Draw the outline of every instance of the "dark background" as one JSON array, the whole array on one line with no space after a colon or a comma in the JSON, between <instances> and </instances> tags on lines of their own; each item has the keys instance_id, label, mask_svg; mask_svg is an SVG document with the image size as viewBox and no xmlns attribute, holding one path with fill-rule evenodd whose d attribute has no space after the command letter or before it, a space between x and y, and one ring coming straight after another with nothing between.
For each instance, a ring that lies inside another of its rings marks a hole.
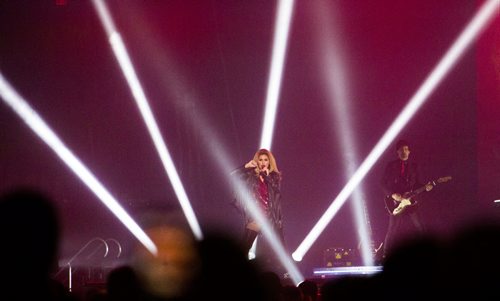
<instances>
[{"instance_id":1,"label":"dark background","mask_svg":"<svg viewBox=\"0 0 500 301\"><path fill-rule=\"evenodd\" d=\"M335 1L296 1L291 28L272 148L283 176L283 201L287 246L293 252L346 183L345 156L355 158L353 167L360 164L472 17L482 1L452 0L377 0L339 0ZM221 228L235 235L239 234L239 218L230 205L231 192L220 166L235 168L250 160L259 147L271 55L276 1L173 1L106 1L125 43L202 229ZM0 71L82 161L135 218L144 210L180 207L91 2L66 0L58 1L0 1ZM424 217L430 229L439 235L448 236L471 219L481 218L497 210L491 202L500 196L498 181L500 174L499 75L499 24L498 17L464 54L399 136L410 141L413 158L421 163L423 180L451 175L453 180L422 196ZM70 257L93 237L114 238L121 242L127 252L135 239L95 196L19 118L3 103L0 107L0 192L19 185L29 185L40 189L54 198L63 222L62 258ZM356 226L348 201L298 265L306 276L323 264L323 251L330 247L355 248L358 243ZM391 145L362 182L363 194L375 242L383 241L388 220L379 181L383 165L396 155ZM334 112L329 71L343 75L348 112L339 114L350 121L348 135L356 147L347 151L342 148L339 116ZM334 49L325 55L325 44ZM327 64L328 54L335 64Z\"/></svg>"}]
</instances>

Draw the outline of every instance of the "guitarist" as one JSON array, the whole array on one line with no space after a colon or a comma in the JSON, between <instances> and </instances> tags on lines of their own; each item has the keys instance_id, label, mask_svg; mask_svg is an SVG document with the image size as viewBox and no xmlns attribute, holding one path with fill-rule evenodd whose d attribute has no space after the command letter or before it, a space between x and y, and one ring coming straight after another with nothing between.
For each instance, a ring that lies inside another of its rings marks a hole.
<instances>
[{"instance_id":1,"label":"guitarist","mask_svg":"<svg viewBox=\"0 0 500 301\"><path fill-rule=\"evenodd\" d=\"M399 140L396 145L396 151L398 158L388 163L385 168L382 180L382 187L388 200L396 204L404 200L402 196L406 193L425 185L420 183L418 171L418 164L409 159L410 151L408 142L404 140ZM410 206L400 214L390 214L389 224L384 243L383 258L391 252L397 242L396 239L400 237L402 224L410 222L413 227L419 234L423 234L425 229L420 217L417 206ZM430 182L424 186L426 191L429 191L434 187Z\"/></svg>"}]
</instances>

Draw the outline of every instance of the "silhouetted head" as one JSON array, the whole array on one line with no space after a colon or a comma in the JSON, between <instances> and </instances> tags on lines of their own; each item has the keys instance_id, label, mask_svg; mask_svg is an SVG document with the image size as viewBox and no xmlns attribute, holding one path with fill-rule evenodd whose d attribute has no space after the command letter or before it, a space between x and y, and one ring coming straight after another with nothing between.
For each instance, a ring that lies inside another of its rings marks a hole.
<instances>
[{"instance_id":1,"label":"silhouetted head","mask_svg":"<svg viewBox=\"0 0 500 301\"><path fill-rule=\"evenodd\" d=\"M318 289L319 291L318 286L314 281L309 280L305 280L299 284L298 287L302 292L304 296L306 296L310 298L309 300L313 300L313 301L317 299Z\"/></svg>"},{"instance_id":2,"label":"silhouetted head","mask_svg":"<svg viewBox=\"0 0 500 301\"><path fill-rule=\"evenodd\" d=\"M261 278L259 277L260 273L259 267L253 264L248 260L245 252L239 243L231 237L221 233L209 232L204 235L204 240L199 241L198 246L201 258L201 274L194 288L195 300L265 300L266 294L265 288Z\"/></svg>"},{"instance_id":3,"label":"silhouetted head","mask_svg":"<svg viewBox=\"0 0 500 301\"><path fill-rule=\"evenodd\" d=\"M108 295L108 300L112 301L117 300L123 301L130 300L140 300L143 294L139 279L136 274L132 267L128 266L122 266L114 269L110 272L107 278L107 282L106 286Z\"/></svg>"},{"instance_id":4,"label":"silhouetted head","mask_svg":"<svg viewBox=\"0 0 500 301\"><path fill-rule=\"evenodd\" d=\"M3 262L3 270L8 269L11 273L19 272L33 275L48 275L50 271L54 266L58 251L59 235L59 230L58 217L52 203L46 196L41 193L31 189L17 189L2 196L0 200L0 236L2 240L2 246L0 249L0 257Z\"/></svg>"}]
</instances>

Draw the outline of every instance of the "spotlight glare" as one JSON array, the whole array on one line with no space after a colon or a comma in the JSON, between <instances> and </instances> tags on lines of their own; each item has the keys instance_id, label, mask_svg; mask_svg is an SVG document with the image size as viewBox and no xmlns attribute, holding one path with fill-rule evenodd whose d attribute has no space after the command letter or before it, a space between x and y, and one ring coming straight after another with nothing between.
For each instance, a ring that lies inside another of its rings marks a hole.
<instances>
[{"instance_id":1,"label":"spotlight glare","mask_svg":"<svg viewBox=\"0 0 500 301\"><path fill-rule=\"evenodd\" d=\"M450 70L464 51L492 19L500 4L499 0L490 0L481 7L479 11L469 23L427 78L417 91L403 110L398 116L354 174L309 233L294 253L297 256L302 257L306 253L346 200L368 172L385 150L428 98L431 93Z\"/></svg>"},{"instance_id":2,"label":"spotlight glare","mask_svg":"<svg viewBox=\"0 0 500 301\"><path fill-rule=\"evenodd\" d=\"M53 131L43 120L15 90L11 86L4 78L0 72L0 95L6 104L10 106L14 111L60 158L90 189L101 201L132 233L152 254L157 255L157 249L155 245L147 235L119 204L118 202L99 181L71 151L66 146Z\"/></svg>"},{"instance_id":3,"label":"spotlight glare","mask_svg":"<svg viewBox=\"0 0 500 301\"><path fill-rule=\"evenodd\" d=\"M302 261L303 257L298 254L299 253L294 252L292 255L292 257L295 261L299 262Z\"/></svg>"}]
</instances>

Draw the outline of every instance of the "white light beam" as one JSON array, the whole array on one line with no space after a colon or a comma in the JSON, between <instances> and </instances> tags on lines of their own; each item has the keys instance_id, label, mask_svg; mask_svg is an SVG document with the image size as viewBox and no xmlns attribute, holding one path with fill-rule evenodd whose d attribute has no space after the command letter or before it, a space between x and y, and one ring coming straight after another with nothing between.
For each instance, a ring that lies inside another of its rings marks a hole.
<instances>
[{"instance_id":1,"label":"white light beam","mask_svg":"<svg viewBox=\"0 0 500 301\"><path fill-rule=\"evenodd\" d=\"M180 203L182 209L194 234L197 239L202 239L203 235L201 229L176 169L165 142L163 139L160 131L150 107L148 101L137 76L125 46L119 34L116 30L110 14L102 0L93 0L94 6L98 13L100 19L104 26L114 53L124 74L150 134L168 177L173 187L175 193Z\"/></svg>"},{"instance_id":2,"label":"white light beam","mask_svg":"<svg viewBox=\"0 0 500 301\"><path fill-rule=\"evenodd\" d=\"M385 150L428 98L431 93L455 64L460 56L493 18L498 11L500 1L496 0L490 0L481 7L479 11L469 23L427 78L410 100L403 110L382 137L348 182L341 191L292 255L294 259L299 260L303 257L347 199L372 167Z\"/></svg>"},{"instance_id":3,"label":"white light beam","mask_svg":"<svg viewBox=\"0 0 500 301\"><path fill-rule=\"evenodd\" d=\"M294 4L294 0L280 0L279 3L277 13L277 20L275 26L275 33L273 45L271 65L266 100L266 105L263 125L261 137L261 148L271 149L276 114L282 77L290 26Z\"/></svg>"},{"instance_id":4,"label":"white light beam","mask_svg":"<svg viewBox=\"0 0 500 301\"><path fill-rule=\"evenodd\" d=\"M66 146L46 123L14 89L0 73L0 95L6 104L11 107L18 116L48 145L59 157L88 187L103 203L152 254L157 255L157 249L155 245L147 235L120 205L117 201L91 172Z\"/></svg>"}]
</instances>

